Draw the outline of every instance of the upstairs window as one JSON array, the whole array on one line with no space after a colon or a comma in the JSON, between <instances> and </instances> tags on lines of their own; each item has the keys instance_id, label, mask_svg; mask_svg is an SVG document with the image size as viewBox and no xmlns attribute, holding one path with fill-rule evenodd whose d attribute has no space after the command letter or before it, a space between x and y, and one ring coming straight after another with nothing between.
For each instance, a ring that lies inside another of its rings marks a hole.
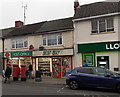
<instances>
[{"instance_id":1,"label":"upstairs window","mask_svg":"<svg viewBox=\"0 0 120 97\"><path fill-rule=\"evenodd\" d=\"M62 35L58 35L57 38L58 36L58 44L62 44Z\"/></svg>"},{"instance_id":2,"label":"upstairs window","mask_svg":"<svg viewBox=\"0 0 120 97\"><path fill-rule=\"evenodd\" d=\"M43 46L48 46L61 45L62 43L62 35L60 34L47 34L49 35L44 35L43 38Z\"/></svg>"},{"instance_id":3,"label":"upstairs window","mask_svg":"<svg viewBox=\"0 0 120 97\"><path fill-rule=\"evenodd\" d=\"M28 46L28 42L26 38L22 38L20 39L13 39L12 42L12 49L25 48L29 47Z\"/></svg>"},{"instance_id":4,"label":"upstairs window","mask_svg":"<svg viewBox=\"0 0 120 97\"><path fill-rule=\"evenodd\" d=\"M113 18L103 18L105 19L95 20L91 22L92 28L92 33L96 33L109 32L114 31L114 29Z\"/></svg>"}]
</instances>

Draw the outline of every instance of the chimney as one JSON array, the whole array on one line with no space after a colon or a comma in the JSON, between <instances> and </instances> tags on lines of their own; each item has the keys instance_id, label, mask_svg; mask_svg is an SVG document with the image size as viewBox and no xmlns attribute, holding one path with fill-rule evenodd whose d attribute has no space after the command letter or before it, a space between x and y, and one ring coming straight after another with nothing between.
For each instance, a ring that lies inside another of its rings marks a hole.
<instances>
[{"instance_id":1,"label":"chimney","mask_svg":"<svg viewBox=\"0 0 120 97\"><path fill-rule=\"evenodd\" d=\"M24 23L21 21L15 21L15 27L19 27L23 26Z\"/></svg>"},{"instance_id":2,"label":"chimney","mask_svg":"<svg viewBox=\"0 0 120 97\"><path fill-rule=\"evenodd\" d=\"M74 13L76 13L76 10L79 5L79 4L78 0L75 0L74 3Z\"/></svg>"}]
</instances>

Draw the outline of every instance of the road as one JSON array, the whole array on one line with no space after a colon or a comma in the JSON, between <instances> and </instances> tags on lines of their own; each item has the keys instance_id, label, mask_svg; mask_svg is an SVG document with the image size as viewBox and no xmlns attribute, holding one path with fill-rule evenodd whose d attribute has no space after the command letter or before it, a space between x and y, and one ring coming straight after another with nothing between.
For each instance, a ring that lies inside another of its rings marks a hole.
<instances>
[{"instance_id":1,"label":"road","mask_svg":"<svg viewBox=\"0 0 120 97\"><path fill-rule=\"evenodd\" d=\"M120 97L120 94L117 93L109 90L110 91L106 90L92 89L85 89L73 90L69 89L66 85L55 85L51 84L35 83L9 83L11 84L5 83L7 84L2 84L2 88L3 92L2 90L3 95L85 95L83 96L88 95L116 95L113 97L117 96Z\"/></svg>"}]
</instances>

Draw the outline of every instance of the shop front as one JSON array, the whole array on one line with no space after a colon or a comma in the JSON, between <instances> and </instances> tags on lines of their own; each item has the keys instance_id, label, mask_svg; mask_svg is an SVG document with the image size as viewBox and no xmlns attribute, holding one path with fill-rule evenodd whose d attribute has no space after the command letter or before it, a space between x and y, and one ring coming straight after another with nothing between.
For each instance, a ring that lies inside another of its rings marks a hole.
<instances>
[{"instance_id":1,"label":"shop front","mask_svg":"<svg viewBox=\"0 0 120 97\"><path fill-rule=\"evenodd\" d=\"M78 44L78 54L82 56L82 62L81 60L82 64L81 62L82 65L84 60L87 62L88 66L104 67L108 69L110 69L114 71L119 72L120 70L119 56L120 54L120 41L114 41L112 42L106 42L94 43L82 44Z\"/></svg>"},{"instance_id":2,"label":"shop front","mask_svg":"<svg viewBox=\"0 0 120 97\"><path fill-rule=\"evenodd\" d=\"M33 65L33 68L35 64L34 63L34 58L32 58L33 54L32 55L32 51L22 51L20 52L6 52L3 54L4 60L4 66L5 64L4 69L6 66L6 64L11 64L12 66L17 65L20 67L22 66L20 65L25 65L25 66L27 70L30 64Z\"/></svg>"},{"instance_id":3,"label":"shop front","mask_svg":"<svg viewBox=\"0 0 120 97\"><path fill-rule=\"evenodd\" d=\"M1 62L0 67L0 74L2 74L2 72L3 66L2 68L3 64L2 57L2 53L0 53L0 64Z\"/></svg>"},{"instance_id":4,"label":"shop front","mask_svg":"<svg viewBox=\"0 0 120 97\"><path fill-rule=\"evenodd\" d=\"M40 70L42 72L42 76L49 77L58 78L67 77L68 75L72 69L72 63L73 49L65 49L63 50L48 50L38 51L34 51L33 54L36 59L36 70Z\"/></svg>"}]
</instances>

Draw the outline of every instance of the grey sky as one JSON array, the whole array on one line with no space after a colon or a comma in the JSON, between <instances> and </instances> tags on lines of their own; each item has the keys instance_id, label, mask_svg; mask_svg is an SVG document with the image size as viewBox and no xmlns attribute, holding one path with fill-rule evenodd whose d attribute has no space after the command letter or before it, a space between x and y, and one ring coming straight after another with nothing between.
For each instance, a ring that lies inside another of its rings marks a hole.
<instances>
[{"instance_id":1,"label":"grey sky","mask_svg":"<svg viewBox=\"0 0 120 97\"><path fill-rule=\"evenodd\" d=\"M26 24L30 24L39 22L48 20L47 21L61 18L72 17L74 13L74 1L76 0L0 0L0 14L1 12L0 19L1 23L0 24L0 29L11 27L14 27L14 22L18 20L24 21L23 17L23 13L22 2L23 1L24 5L27 1L28 8L27 6L26 17ZM91 3L101 1L105 1L103 0L78 0L81 5Z\"/></svg>"}]
</instances>

